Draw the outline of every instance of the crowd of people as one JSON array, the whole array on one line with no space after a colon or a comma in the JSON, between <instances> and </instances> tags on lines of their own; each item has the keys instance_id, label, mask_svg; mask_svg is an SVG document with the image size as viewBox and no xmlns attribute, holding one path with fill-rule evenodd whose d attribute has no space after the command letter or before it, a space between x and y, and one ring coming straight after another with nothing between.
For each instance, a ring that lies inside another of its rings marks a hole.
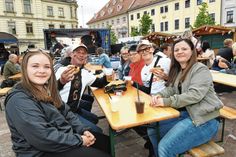
<instances>
[{"instance_id":1,"label":"crowd of people","mask_svg":"<svg viewBox=\"0 0 236 157\"><path fill-rule=\"evenodd\" d=\"M10 76L20 72L22 73L21 81L16 84L11 93L7 96L5 101L7 122L10 128L13 145L13 149L17 156L59 157L62 156L99 156L103 157L110 156L111 151L110 146L109 137L103 134L103 129L97 126L99 119L96 114L91 111L94 99L91 95L85 94L86 87L90 86L102 88L109 83L105 76L101 77L97 77L92 72L85 68L87 62L89 50L84 44L80 44L63 48L62 58L55 62L49 51L36 48L29 48L21 58L18 66L17 63L18 57L14 54L10 54L8 60L5 65L3 74L6 79ZM186 33L172 44L164 43L159 47L147 40L143 40L137 45L125 46L120 49L120 64L117 70L119 79L124 80L127 76L131 77L132 86L136 87L151 96L150 105L154 107L170 106L176 109L180 112L180 117L159 122L160 130L160 140L156 134L156 130L153 127L155 123L146 126L136 127L133 129L141 136L145 136L145 148L149 149L149 156L164 157L174 157L194 147L205 143L211 140L217 134L219 123L217 119L220 109L223 105L221 101L217 96L214 90L213 82L209 68L226 72L226 70L234 66L234 61L233 59L236 54L236 44L230 39L224 40L224 48L220 49L216 56L210 46L209 42L205 41L200 42L193 37L191 33ZM96 52L99 56L98 64L106 68L111 68L111 63L109 58L102 47L98 47ZM197 61L197 57L205 57L209 58L209 62L205 65Z\"/></svg>"}]
</instances>

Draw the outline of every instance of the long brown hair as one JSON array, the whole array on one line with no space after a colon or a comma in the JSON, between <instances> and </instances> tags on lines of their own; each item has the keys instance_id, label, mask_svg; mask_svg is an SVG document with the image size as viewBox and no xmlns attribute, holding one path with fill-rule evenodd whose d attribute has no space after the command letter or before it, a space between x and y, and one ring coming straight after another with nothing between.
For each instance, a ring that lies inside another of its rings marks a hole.
<instances>
[{"instance_id":1,"label":"long brown hair","mask_svg":"<svg viewBox=\"0 0 236 157\"><path fill-rule=\"evenodd\" d=\"M180 79L180 82L182 82L184 81L186 76L191 68L197 61L197 55L196 51L194 47L194 45L190 39L180 39L176 41L175 41L172 48L171 59L171 63L169 75L167 83L167 87L168 86L172 85L173 86L175 81L178 74L181 70L181 67L179 62L175 59L174 54L174 48L176 44L183 41L188 44L192 51L192 54L185 69L183 69L183 71L182 75Z\"/></svg>"},{"instance_id":2,"label":"long brown hair","mask_svg":"<svg viewBox=\"0 0 236 157\"><path fill-rule=\"evenodd\" d=\"M30 50L24 55L21 66L22 72L22 76L21 83L22 87L32 94L35 99L39 101L48 102L54 103L53 104L54 106L58 108L61 106L62 102L61 98L57 89L57 84L56 79L53 68L53 62L48 52L44 50L40 49L34 49ZM39 90L34 83L31 82L28 77L27 68L29 58L38 54L42 54L46 56L49 59L50 63L50 68L52 72L51 76L48 81L49 82L44 85L44 91Z\"/></svg>"}]
</instances>

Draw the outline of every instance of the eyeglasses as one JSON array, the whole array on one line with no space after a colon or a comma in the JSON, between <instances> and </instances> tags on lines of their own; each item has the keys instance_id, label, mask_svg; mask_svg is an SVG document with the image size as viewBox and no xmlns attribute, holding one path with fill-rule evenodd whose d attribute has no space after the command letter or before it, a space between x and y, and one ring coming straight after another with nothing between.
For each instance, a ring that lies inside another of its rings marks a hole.
<instances>
[{"instance_id":1,"label":"eyeglasses","mask_svg":"<svg viewBox=\"0 0 236 157\"><path fill-rule=\"evenodd\" d=\"M145 54L149 54L150 52L151 47L146 47L140 50L138 50L138 53Z\"/></svg>"},{"instance_id":2,"label":"eyeglasses","mask_svg":"<svg viewBox=\"0 0 236 157\"><path fill-rule=\"evenodd\" d=\"M121 52L121 56L130 56L130 54L128 53L124 53L122 54Z\"/></svg>"}]
</instances>

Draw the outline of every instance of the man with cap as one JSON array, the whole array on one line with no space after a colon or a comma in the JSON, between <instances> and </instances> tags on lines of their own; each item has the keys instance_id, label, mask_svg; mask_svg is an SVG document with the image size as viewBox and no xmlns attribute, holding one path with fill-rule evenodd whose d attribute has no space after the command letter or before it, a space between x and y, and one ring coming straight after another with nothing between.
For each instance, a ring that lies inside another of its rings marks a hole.
<instances>
[{"instance_id":1,"label":"man with cap","mask_svg":"<svg viewBox=\"0 0 236 157\"><path fill-rule=\"evenodd\" d=\"M98 61L95 63L103 66L106 68L112 68L111 64L110 59L106 53L105 53L103 48L102 47L98 47L100 48L97 48L96 52L99 56Z\"/></svg>"},{"instance_id":2,"label":"man with cap","mask_svg":"<svg viewBox=\"0 0 236 157\"><path fill-rule=\"evenodd\" d=\"M76 46L72 49L71 58L71 65L67 66L60 67L57 71L56 73L56 77L58 80L58 88L63 101L67 103L71 108L72 111L77 113L81 120L84 124L89 126L94 131L98 132L102 132L101 128L100 128L95 125L98 121L98 117L94 114L80 107L81 103L83 103L84 102L80 100L84 91L87 86L92 86L100 88L104 87L104 86L109 83L107 82L105 77L99 78L98 78L89 71L84 68L84 64L86 64L87 60L88 50L86 46L82 44ZM77 70L79 66L80 70L76 73L75 67Z\"/></svg>"}]
</instances>

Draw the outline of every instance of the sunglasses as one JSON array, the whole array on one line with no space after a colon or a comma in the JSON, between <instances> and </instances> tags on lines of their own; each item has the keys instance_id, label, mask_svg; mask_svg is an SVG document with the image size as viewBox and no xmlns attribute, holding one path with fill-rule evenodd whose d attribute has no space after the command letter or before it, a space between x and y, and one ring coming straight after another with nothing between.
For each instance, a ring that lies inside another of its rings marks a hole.
<instances>
[{"instance_id":1,"label":"sunglasses","mask_svg":"<svg viewBox=\"0 0 236 157\"><path fill-rule=\"evenodd\" d=\"M25 54L30 53L43 52L44 53L51 54L49 50L47 50L40 48L28 48L25 52Z\"/></svg>"}]
</instances>

